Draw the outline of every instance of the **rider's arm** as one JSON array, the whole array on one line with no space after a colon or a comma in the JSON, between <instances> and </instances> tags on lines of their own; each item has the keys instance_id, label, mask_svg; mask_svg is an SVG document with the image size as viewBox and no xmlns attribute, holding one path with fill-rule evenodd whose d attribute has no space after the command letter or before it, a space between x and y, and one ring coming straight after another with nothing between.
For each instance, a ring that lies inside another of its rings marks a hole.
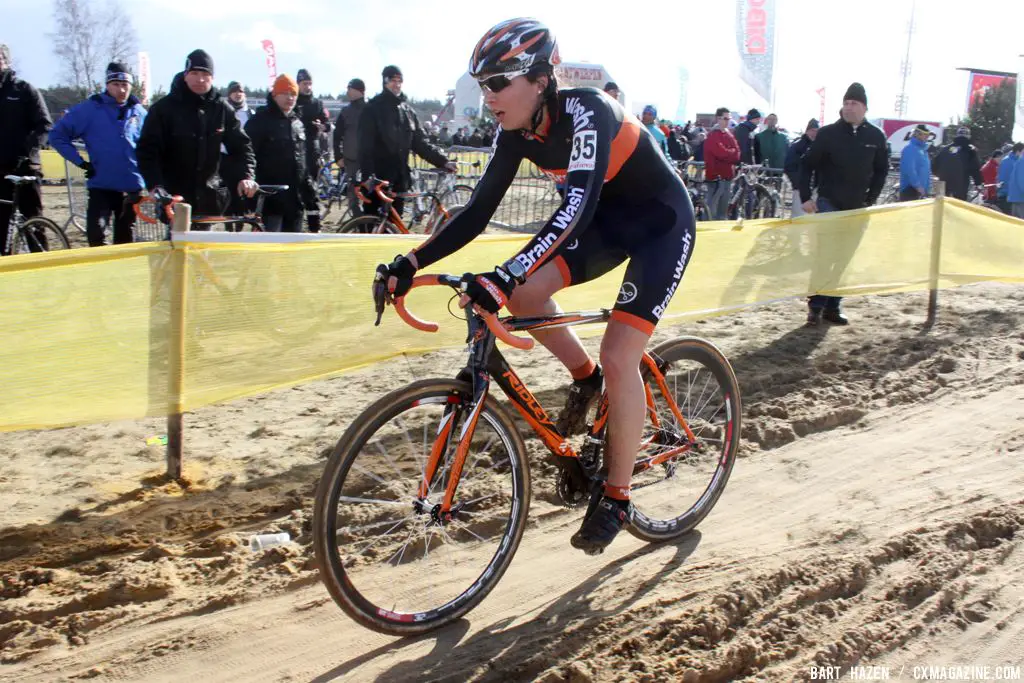
<instances>
[{"instance_id":1,"label":"rider's arm","mask_svg":"<svg viewBox=\"0 0 1024 683\"><path fill-rule=\"evenodd\" d=\"M457 251L483 232L515 176L522 158L509 144L501 144L500 139L496 149L470 199L462 210L437 231L425 242L410 253L414 257L418 268L426 267ZM515 133L500 133L499 135L515 135Z\"/></svg>"},{"instance_id":2,"label":"rider's arm","mask_svg":"<svg viewBox=\"0 0 1024 683\"><path fill-rule=\"evenodd\" d=\"M618 122L611 107L597 95L584 95L579 98L567 98L567 115L573 115L574 131L562 204L544 226L514 258L525 268L527 278L569 245L585 231L593 219L609 165L614 140L616 157L625 158L635 149L641 135L651 135L628 120Z\"/></svg>"},{"instance_id":3,"label":"rider's arm","mask_svg":"<svg viewBox=\"0 0 1024 683\"><path fill-rule=\"evenodd\" d=\"M84 163L84 159L73 144L73 140L81 137L82 133L80 120L83 116L83 109L89 102L88 100L71 108L54 126L48 135L49 144L65 159L76 166L80 166Z\"/></svg>"}]
</instances>

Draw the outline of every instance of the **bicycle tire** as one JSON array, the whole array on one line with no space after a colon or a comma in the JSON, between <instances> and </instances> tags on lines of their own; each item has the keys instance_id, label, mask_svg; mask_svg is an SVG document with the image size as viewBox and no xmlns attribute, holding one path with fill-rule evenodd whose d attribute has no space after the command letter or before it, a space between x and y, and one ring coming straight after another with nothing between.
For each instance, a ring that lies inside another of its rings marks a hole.
<instances>
[{"instance_id":1,"label":"bicycle tire","mask_svg":"<svg viewBox=\"0 0 1024 683\"><path fill-rule=\"evenodd\" d=\"M673 398L698 441L699 447L690 450L663 464L658 464L634 476L633 487L633 516L627 528L632 535L647 542L662 542L676 539L692 531L710 512L724 491L736 458L741 432L741 406L740 388L733 369L723 354L710 342L694 337L681 337L666 341L650 351L657 361L665 363L666 385L678 387L678 381L670 381L672 367L683 361L691 361L708 371L723 391L723 405L708 417L704 412L715 393L694 412L690 401L679 401L678 395ZM714 468L707 484L693 503L680 514L669 513L672 517L652 516L651 509L672 508L680 497L678 488L697 478L691 475L703 463L706 467L714 463ZM643 439L651 445L640 456L655 455L658 449L672 449L687 441L686 435L670 427L652 428L649 411ZM708 447L716 433L721 433L722 452L712 454ZM649 487L674 480L676 490L666 495L667 486L645 492ZM657 406L659 397L665 400L657 383L649 383ZM716 426L715 421L724 407L724 422ZM705 398L706 382L697 401ZM677 474L679 468L687 468L682 477ZM690 387L698 382L699 372ZM645 382L651 373L645 371ZM656 504L660 500L669 504Z\"/></svg>"},{"instance_id":2,"label":"bicycle tire","mask_svg":"<svg viewBox=\"0 0 1024 683\"><path fill-rule=\"evenodd\" d=\"M754 208L754 218L759 219L767 219L776 217L777 202L773 197L770 191L762 187L756 188Z\"/></svg>"},{"instance_id":3,"label":"bicycle tire","mask_svg":"<svg viewBox=\"0 0 1024 683\"><path fill-rule=\"evenodd\" d=\"M366 541L355 532L390 524L394 519L379 520L368 508L401 505L405 496L412 505L421 470L422 458L401 457L406 442L414 455L417 449L409 434L418 434L423 427L424 445L436 436L453 406L470 401L472 387L464 381L438 378L414 382L379 399L354 420L329 457L316 492L312 530L314 548L322 581L341 610L362 625L380 633L401 636L419 635L455 621L477 606L499 582L515 554L523 534L530 500L530 479L526 448L510 414L495 400L488 396L475 428L482 436L489 429L508 453L507 470L512 491L508 498L508 522L495 538L497 547L478 576L467 579L467 587L441 605L404 613L393 595L383 607L364 595L359 586L373 588L374 581L385 589L408 591L414 600L424 600L424 593L438 587L435 573L414 564L426 563L430 553L405 561L405 549L414 537L428 549L433 528L447 526L450 532L439 532L450 541L462 530L452 520L441 525L430 515L409 533L410 540L365 575L359 573L359 555L350 556L357 545ZM393 424L403 433L377 441L385 462L398 478L388 475L387 480L372 474L370 461L376 452L368 445L379 430ZM492 479L474 479L464 469L459 486L467 495L493 491L468 503L498 496ZM441 421L412 420L408 429L398 421L404 412L422 407L441 407ZM339 527L339 502L357 511L344 521L358 521L362 526ZM402 469L411 464L413 486L402 493ZM343 559L338 537L343 534L353 537ZM485 534L492 520L481 516L475 530ZM449 434L459 434L459 415L453 415ZM414 508L413 513L397 524L428 513ZM507 463L491 458L491 472ZM460 561L459 570L464 572L473 555ZM393 544L373 554L383 557L393 548ZM446 465L440 476L439 494L448 470ZM489 508L480 504L477 514L483 515ZM390 493L400 500L379 500ZM385 452L382 442L392 444L391 452ZM398 524L383 532L387 538ZM378 538L360 552L380 543ZM385 569L393 565L395 571L385 575ZM503 502L499 498L497 506L500 515ZM476 457L477 464L490 451ZM456 514L470 514L467 508Z\"/></svg>"},{"instance_id":4,"label":"bicycle tire","mask_svg":"<svg viewBox=\"0 0 1024 683\"><path fill-rule=\"evenodd\" d=\"M352 219L339 226L337 230L338 233L354 234L399 234L400 232L397 227L389 221L384 221L384 226L379 231L382 222L381 218L377 216L361 216Z\"/></svg>"},{"instance_id":5,"label":"bicycle tire","mask_svg":"<svg viewBox=\"0 0 1024 683\"><path fill-rule=\"evenodd\" d=\"M450 210L452 206L465 206L469 201L474 191L472 186L465 184L457 184L443 194L440 199L441 203L445 208Z\"/></svg>"},{"instance_id":6,"label":"bicycle tire","mask_svg":"<svg viewBox=\"0 0 1024 683\"><path fill-rule=\"evenodd\" d=\"M67 237L63 230L51 219L41 216L37 216L27 220L18 227L13 236L11 247L11 254L17 254L48 252L71 248Z\"/></svg>"}]
</instances>

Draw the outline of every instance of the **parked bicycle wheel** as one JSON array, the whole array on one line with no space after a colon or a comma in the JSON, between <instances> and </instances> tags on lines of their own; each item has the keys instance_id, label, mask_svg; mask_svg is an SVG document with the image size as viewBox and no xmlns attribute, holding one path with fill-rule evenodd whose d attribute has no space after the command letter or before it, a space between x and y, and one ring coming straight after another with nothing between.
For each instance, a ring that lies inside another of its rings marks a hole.
<instances>
[{"instance_id":1,"label":"parked bicycle wheel","mask_svg":"<svg viewBox=\"0 0 1024 683\"><path fill-rule=\"evenodd\" d=\"M378 632L402 636L423 633L461 618L494 588L506 570L521 540L530 500L530 481L525 447L509 413L490 398L476 417L467 413L472 390L466 382L429 378L392 392L367 408L344 434L328 460L317 490L313 523L314 546L323 581L337 604L356 621ZM450 519L440 514L440 505L449 484L461 431L466 419L476 419L474 434L453 499ZM420 488L431 459L437 464L435 477L426 484L426 497Z\"/></svg>"},{"instance_id":2,"label":"parked bicycle wheel","mask_svg":"<svg viewBox=\"0 0 1024 683\"><path fill-rule=\"evenodd\" d=\"M394 224L389 221L384 221L382 226L381 218L374 216L362 216L349 220L338 228L337 233L362 234L397 234L401 232Z\"/></svg>"},{"instance_id":3,"label":"parked bicycle wheel","mask_svg":"<svg viewBox=\"0 0 1024 683\"><path fill-rule=\"evenodd\" d=\"M446 209L450 209L455 206L465 206L469 201L474 189L471 185L460 184L445 192L441 197L441 203Z\"/></svg>"},{"instance_id":4,"label":"parked bicycle wheel","mask_svg":"<svg viewBox=\"0 0 1024 683\"><path fill-rule=\"evenodd\" d=\"M15 231L11 245L11 254L20 254L53 251L71 249L70 244L64 231L52 220L41 216L38 216L27 220Z\"/></svg>"},{"instance_id":5,"label":"parked bicycle wheel","mask_svg":"<svg viewBox=\"0 0 1024 683\"><path fill-rule=\"evenodd\" d=\"M665 378L665 387L654 381L649 370L644 373L645 382L651 391L654 410L649 409L633 479L631 496L635 511L633 522L627 527L634 536L649 542L665 541L677 538L695 528L711 510L724 490L734 464L740 439L741 398L738 383L730 364L719 350L707 341L684 337L667 341L651 351ZM676 407L695 438L693 444L672 408Z\"/></svg>"},{"instance_id":6,"label":"parked bicycle wheel","mask_svg":"<svg viewBox=\"0 0 1024 683\"><path fill-rule=\"evenodd\" d=\"M757 187L753 217L757 219L763 219L776 218L778 213L778 207L780 203L771 191L763 187Z\"/></svg>"}]
</instances>

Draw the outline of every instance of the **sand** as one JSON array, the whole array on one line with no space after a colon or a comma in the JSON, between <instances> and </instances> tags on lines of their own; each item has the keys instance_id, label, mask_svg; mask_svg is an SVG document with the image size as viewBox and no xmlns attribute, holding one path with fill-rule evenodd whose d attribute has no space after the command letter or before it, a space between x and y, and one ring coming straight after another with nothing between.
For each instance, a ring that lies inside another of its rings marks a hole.
<instances>
[{"instance_id":1,"label":"sand","mask_svg":"<svg viewBox=\"0 0 1024 683\"><path fill-rule=\"evenodd\" d=\"M918 665L1024 665L1024 466L1024 331L1024 288L993 284L941 293L939 324L923 331L926 294L849 299L850 328L805 329L800 302L785 302L726 317L660 329L655 340L692 333L715 341L732 360L744 392L743 443L725 495L696 532L674 545L646 545L624 533L601 557L587 557L567 544L582 514L557 505L550 465L534 459L531 522L510 569L494 592L464 620L428 636L404 640L368 632L344 616L319 582L308 535L315 486L330 448L359 411L388 390L416 378L453 375L464 359L458 350L407 358L347 375L205 409L186 416L185 482L168 484L162 477L164 449L145 440L165 432L164 421L151 419L0 436L0 680L184 680L225 681L432 680L651 681L810 680L812 666L888 666L895 673ZM564 374L543 350L507 354L544 404L556 409L565 398ZM253 553L247 545L251 534L286 531L295 542Z\"/></svg>"}]
</instances>

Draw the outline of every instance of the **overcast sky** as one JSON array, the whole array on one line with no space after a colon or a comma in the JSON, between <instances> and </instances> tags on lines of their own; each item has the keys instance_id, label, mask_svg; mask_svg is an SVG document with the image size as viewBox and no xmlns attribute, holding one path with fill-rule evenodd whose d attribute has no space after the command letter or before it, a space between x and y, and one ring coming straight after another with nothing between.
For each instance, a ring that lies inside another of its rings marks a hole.
<instances>
[{"instance_id":1,"label":"overcast sky","mask_svg":"<svg viewBox=\"0 0 1024 683\"><path fill-rule=\"evenodd\" d=\"M775 103L761 103L738 79L735 3L730 0L635 4L635 11L625 11L622 3L540 2L497 3L415 0L391 0L375 3L344 0L132 0L123 4L138 34L140 48L150 53L154 82L167 87L189 51L201 46L214 56L218 86L235 79L262 86L267 78L260 40L270 37L277 45L279 70L294 74L300 66L312 71L317 92L340 93L350 77L363 77L372 93L379 90L381 68L393 62L403 69L408 95L442 99L465 69L468 56L479 36L490 26L513 15L533 15L547 23L558 37L563 60L602 63L624 91L633 110L653 102L663 116L674 116L680 99L680 68L688 70L687 111L690 116L724 106L743 112L753 105L776 109L784 126L801 126L820 110L816 88L827 87L826 120L833 120L850 81L862 81L868 94L869 118L893 116L912 0L858 0L850 4L819 0L777 0ZM963 113L967 79L956 67L1017 71L1024 48L1024 0L980 0L972 4L918 0L912 51L908 117L942 121ZM9 43L20 75L42 87L59 81L60 65L48 47L44 35L54 29L49 4L32 0L0 0L0 42Z\"/></svg>"}]
</instances>

